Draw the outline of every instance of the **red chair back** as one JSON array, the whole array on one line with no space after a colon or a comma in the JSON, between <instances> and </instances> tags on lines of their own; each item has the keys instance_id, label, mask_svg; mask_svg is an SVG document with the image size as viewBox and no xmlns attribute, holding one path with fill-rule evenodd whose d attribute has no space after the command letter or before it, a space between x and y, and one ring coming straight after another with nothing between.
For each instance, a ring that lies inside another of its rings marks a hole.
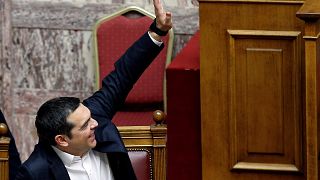
<instances>
[{"instance_id":1,"label":"red chair back","mask_svg":"<svg viewBox=\"0 0 320 180\"><path fill-rule=\"evenodd\" d=\"M95 27L94 34L96 50L97 70L97 82L100 83L102 78L114 69L114 64L127 49L141 36L147 31L154 18L144 10L136 7L129 7L110 16L101 19ZM121 110L114 116L113 121L117 126L126 125L150 125L153 123L152 116L152 112L157 109L164 109L164 76L167 59L168 50L171 51L171 49L165 48L143 74L130 92L127 98L123 109ZM166 46L168 44L169 36L167 35L163 40ZM132 17L127 14L133 14L133 12L140 15L139 16ZM100 87L101 83L97 86Z\"/></svg>"},{"instance_id":2,"label":"red chair back","mask_svg":"<svg viewBox=\"0 0 320 180\"><path fill-rule=\"evenodd\" d=\"M129 157L131 161L133 168L138 180L149 180L153 179L152 174L153 174L152 170L152 166L151 153L147 150L138 149L136 150L130 150L128 151Z\"/></svg>"}]
</instances>

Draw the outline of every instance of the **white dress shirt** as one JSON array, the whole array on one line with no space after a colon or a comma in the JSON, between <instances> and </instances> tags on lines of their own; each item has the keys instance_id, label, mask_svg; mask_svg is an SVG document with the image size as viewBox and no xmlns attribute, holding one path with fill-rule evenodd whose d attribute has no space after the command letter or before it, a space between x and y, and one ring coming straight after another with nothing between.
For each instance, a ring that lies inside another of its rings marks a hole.
<instances>
[{"instance_id":1,"label":"white dress shirt","mask_svg":"<svg viewBox=\"0 0 320 180\"><path fill-rule=\"evenodd\" d=\"M151 39L154 43L160 47L161 46L163 42L155 40L150 34L149 30L148 33L148 34Z\"/></svg>"},{"instance_id":2,"label":"white dress shirt","mask_svg":"<svg viewBox=\"0 0 320 180\"><path fill-rule=\"evenodd\" d=\"M100 179L108 180L112 180L114 179L111 171L106 153L102 153L92 150L88 151L82 158L79 156L75 156L71 154L64 152L53 146L52 146L54 150L60 158L64 164L71 180L102 180Z\"/></svg>"}]
</instances>

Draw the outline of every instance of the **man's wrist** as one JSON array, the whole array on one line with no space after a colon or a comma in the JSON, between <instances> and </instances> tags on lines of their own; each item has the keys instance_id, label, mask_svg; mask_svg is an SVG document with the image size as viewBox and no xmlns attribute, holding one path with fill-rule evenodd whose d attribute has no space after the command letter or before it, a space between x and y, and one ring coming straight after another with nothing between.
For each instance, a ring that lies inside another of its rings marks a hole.
<instances>
[{"instance_id":1,"label":"man's wrist","mask_svg":"<svg viewBox=\"0 0 320 180\"><path fill-rule=\"evenodd\" d=\"M148 34L151 39L156 45L161 46L163 42L162 41L160 36L155 33L151 31L148 31Z\"/></svg>"},{"instance_id":2,"label":"man's wrist","mask_svg":"<svg viewBox=\"0 0 320 180\"><path fill-rule=\"evenodd\" d=\"M163 31L156 26L156 17L153 22L150 26L149 29L150 31L155 33L160 36L166 36L168 32L169 31Z\"/></svg>"}]
</instances>

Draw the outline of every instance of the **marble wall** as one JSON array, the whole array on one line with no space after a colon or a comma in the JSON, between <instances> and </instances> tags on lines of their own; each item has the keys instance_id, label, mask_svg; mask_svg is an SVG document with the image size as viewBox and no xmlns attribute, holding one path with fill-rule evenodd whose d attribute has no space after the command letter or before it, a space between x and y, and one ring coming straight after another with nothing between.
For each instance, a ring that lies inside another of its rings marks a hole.
<instances>
[{"instance_id":1,"label":"marble wall","mask_svg":"<svg viewBox=\"0 0 320 180\"><path fill-rule=\"evenodd\" d=\"M4 14L4 6L3 8L4 2L2 1L0 1L0 99L0 103L3 102L2 95L2 89L1 87L3 83L3 72L2 68L3 64L1 62L3 62L3 45L2 47L3 41L2 37L3 35L2 30L4 27L3 28L4 22L3 23L4 19L3 17L5 17Z\"/></svg>"},{"instance_id":2,"label":"marble wall","mask_svg":"<svg viewBox=\"0 0 320 180\"><path fill-rule=\"evenodd\" d=\"M82 98L89 96L93 91L95 82L92 43L92 26L100 18L129 5L136 5L153 13L152 0L11 0L0 0L0 63L1 67L0 76L0 107L4 112L15 139L23 161L28 157L37 141L34 123L35 115L38 108L44 101L57 96L76 96ZM174 31L175 35L173 57L180 51L192 36L199 29L198 0L163 0L164 8L173 13Z\"/></svg>"}]
</instances>

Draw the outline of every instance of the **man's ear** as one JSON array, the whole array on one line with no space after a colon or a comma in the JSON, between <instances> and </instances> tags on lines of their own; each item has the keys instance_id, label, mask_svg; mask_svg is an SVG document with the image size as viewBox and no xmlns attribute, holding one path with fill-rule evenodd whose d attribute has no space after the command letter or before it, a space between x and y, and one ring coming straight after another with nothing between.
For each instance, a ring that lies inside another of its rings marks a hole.
<instances>
[{"instance_id":1,"label":"man's ear","mask_svg":"<svg viewBox=\"0 0 320 180\"><path fill-rule=\"evenodd\" d=\"M68 146L69 143L68 142L66 138L68 138L64 135L56 135L55 138L55 142L56 142L58 146L63 146L64 147Z\"/></svg>"}]
</instances>

